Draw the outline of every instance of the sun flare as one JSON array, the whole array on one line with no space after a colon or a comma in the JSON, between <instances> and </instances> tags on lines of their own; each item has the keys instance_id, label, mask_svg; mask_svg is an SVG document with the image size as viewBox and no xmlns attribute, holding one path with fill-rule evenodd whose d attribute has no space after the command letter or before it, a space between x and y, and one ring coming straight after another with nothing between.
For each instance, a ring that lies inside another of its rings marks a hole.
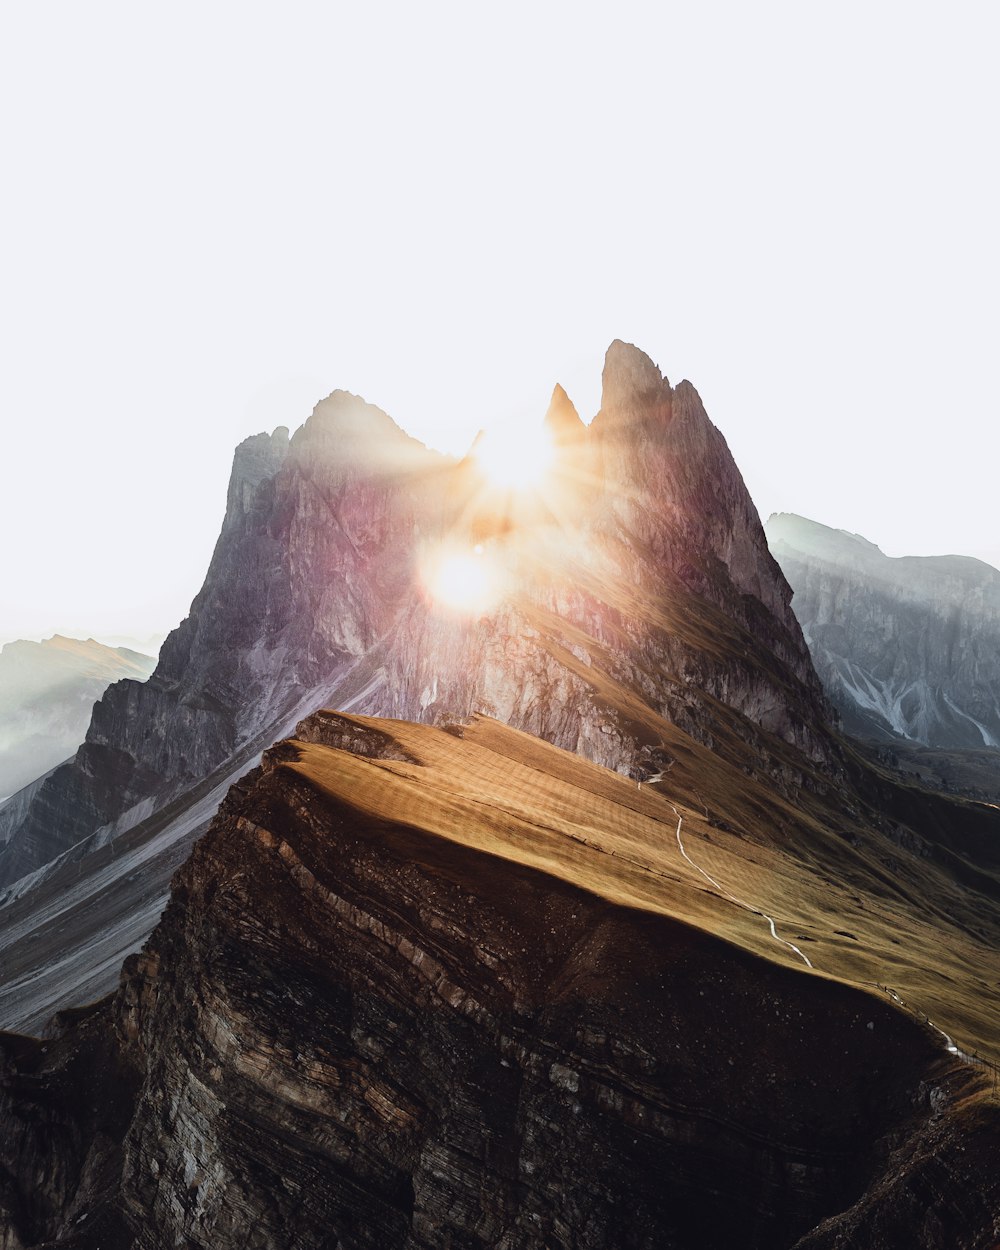
<instances>
[{"instance_id":1,"label":"sun flare","mask_svg":"<svg viewBox=\"0 0 1000 1250\"><path fill-rule=\"evenodd\" d=\"M548 430L540 424L532 427L492 427L483 432L474 448L473 455L482 473L494 486L509 490L532 490L540 485L551 467L554 459L554 449Z\"/></svg>"},{"instance_id":2,"label":"sun flare","mask_svg":"<svg viewBox=\"0 0 1000 1250\"><path fill-rule=\"evenodd\" d=\"M480 613L489 609L499 598L499 579L491 561L480 545L470 550L452 549L443 551L430 561L425 570L425 582L430 593L436 602L459 613Z\"/></svg>"}]
</instances>

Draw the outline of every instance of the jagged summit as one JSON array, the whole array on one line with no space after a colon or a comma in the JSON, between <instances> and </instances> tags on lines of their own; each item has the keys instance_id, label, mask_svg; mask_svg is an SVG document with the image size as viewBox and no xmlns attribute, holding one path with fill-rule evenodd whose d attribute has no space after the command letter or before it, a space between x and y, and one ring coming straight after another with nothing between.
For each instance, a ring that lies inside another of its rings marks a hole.
<instances>
[{"instance_id":1,"label":"jagged summit","mask_svg":"<svg viewBox=\"0 0 1000 1250\"><path fill-rule=\"evenodd\" d=\"M531 725L547 722L537 709L555 696L516 692L526 675L464 649L459 671L448 639L459 626L434 618L413 633L428 614L421 570L428 543L441 540L458 520L469 530L476 484L449 461L411 438L385 412L349 391L334 391L289 439L284 428L245 440L236 451L226 521L205 582L187 618L165 643L153 679L143 687L118 686L97 709L77 766L46 782L46 800L28 815L35 855L56 854L153 795L177 795L313 696L329 690L376 645L384 649L374 669L401 674L391 697L392 714L421 717L434 705L402 673L426 669L429 655L437 656L430 686L465 691L471 705L514 711L525 699L535 704ZM788 591L766 548L758 519L725 442L708 419L693 388L682 385L675 394L649 357L632 345L614 341L605 361L605 404L590 428L584 426L564 390L556 386L547 416L577 446L555 499L524 509L530 532L520 527L521 557L514 552L509 523L487 525L507 568L518 569L511 588L590 628L613 617L607 579L625 578L658 597L666 577L730 615L790 664L795 683L813 683L804 644L787 606ZM720 680L735 706L800 741L818 736L803 726L813 713L785 714L790 701L780 694L758 701L758 675ZM586 607L578 589L567 596L558 589L577 558L596 559L613 551ZM583 746L567 723L558 740L565 746ZM544 540L540 517L557 522L557 535ZM373 688L367 710L390 710ZM770 619L747 610L746 595L754 596ZM493 626L500 636L507 627L501 614Z\"/></svg>"},{"instance_id":2,"label":"jagged summit","mask_svg":"<svg viewBox=\"0 0 1000 1250\"><path fill-rule=\"evenodd\" d=\"M557 442L579 440L585 436L586 426L580 417L577 409L561 384L557 383L554 388L545 417L546 424Z\"/></svg>"},{"instance_id":3,"label":"jagged summit","mask_svg":"<svg viewBox=\"0 0 1000 1250\"><path fill-rule=\"evenodd\" d=\"M634 404L637 398L647 402L654 396L662 396L670 391L670 383L649 356L634 345L615 339L607 350L602 376L602 413L610 414L623 405Z\"/></svg>"},{"instance_id":4,"label":"jagged summit","mask_svg":"<svg viewBox=\"0 0 1000 1250\"><path fill-rule=\"evenodd\" d=\"M483 712L627 774L646 775L659 729L637 729L646 709L701 742L728 737L757 742L776 776L785 768L776 758L792 743L814 759L831 758L823 698L797 623L788 608L789 589L767 549L760 523L727 446L689 385L672 389L644 352L618 341L608 351L605 382L613 406L585 427L562 388L555 389L547 418L574 436L561 442L552 474L526 495L484 492L481 476L410 439L386 413L350 392L335 391L288 440L283 430L252 437L237 449L225 523L205 580L186 620L167 638L150 682L117 684L98 705L77 759L44 782L0 855L0 884L64 855L80 859L204 790L238 774L260 750L318 704L433 723ZM472 606L462 600L471 578L484 583ZM189 838L199 825L186 819L177 826ZM122 934L135 934L139 922L122 922Z\"/></svg>"},{"instance_id":5,"label":"jagged summit","mask_svg":"<svg viewBox=\"0 0 1000 1250\"><path fill-rule=\"evenodd\" d=\"M447 462L448 458L427 448L408 433L382 409L352 392L337 389L315 406L311 415L292 435L290 450L303 462L307 456L336 456L348 468L377 469L380 465L392 472L419 472Z\"/></svg>"}]
</instances>

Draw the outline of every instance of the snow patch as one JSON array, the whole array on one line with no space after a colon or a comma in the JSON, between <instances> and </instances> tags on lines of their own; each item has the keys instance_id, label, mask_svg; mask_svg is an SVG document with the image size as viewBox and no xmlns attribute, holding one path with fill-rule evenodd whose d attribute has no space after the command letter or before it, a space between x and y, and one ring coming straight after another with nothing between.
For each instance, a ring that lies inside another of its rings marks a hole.
<instances>
[{"instance_id":1,"label":"snow patch","mask_svg":"<svg viewBox=\"0 0 1000 1250\"><path fill-rule=\"evenodd\" d=\"M956 706L947 693L942 692L944 701L955 714L972 723L978 730L982 736L984 747L1000 747L1000 739L996 738L987 727L962 709Z\"/></svg>"}]
</instances>

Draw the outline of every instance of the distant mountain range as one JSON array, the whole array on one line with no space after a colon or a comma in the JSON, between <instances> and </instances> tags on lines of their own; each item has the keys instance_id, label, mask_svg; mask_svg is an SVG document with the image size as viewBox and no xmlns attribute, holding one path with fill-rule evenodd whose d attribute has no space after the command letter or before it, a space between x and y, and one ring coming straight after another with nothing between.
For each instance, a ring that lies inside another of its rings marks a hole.
<instances>
[{"instance_id":1,"label":"distant mountain range","mask_svg":"<svg viewBox=\"0 0 1000 1250\"><path fill-rule=\"evenodd\" d=\"M1000 749L1000 571L977 559L960 556L890 558L865 538L790 514L775 514L765 526L770 547L794 591L793 607L828 695L840 712L844 729L855 736L895 745L913 744L948 750Z\"/></svg>"},{"instance_id":2,"label":"distant mountain range","mask_svg":"<svg viewBox=\"0 0 1000 1250\"><path fill-rule=\"evenodd\" d=\"M94 704L112 683L122 679L145 681L155 666L154 658L122 647L112 648L91 639L83 640L56 635L41 642L21 640L7 643L0 651L0 798L12 795L73 755L85 736Z\"/></svg>"}]
</instances>

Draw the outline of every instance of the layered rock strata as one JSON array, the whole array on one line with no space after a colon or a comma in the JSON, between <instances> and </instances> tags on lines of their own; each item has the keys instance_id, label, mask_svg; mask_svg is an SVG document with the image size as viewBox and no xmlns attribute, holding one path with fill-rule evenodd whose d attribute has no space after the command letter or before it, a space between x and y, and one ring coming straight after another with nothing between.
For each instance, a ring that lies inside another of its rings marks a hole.
<instances>
[{"instance_id":1,"label":"layered rock strata","mask_svg":"<svg viewBox=\"0 0 1000 1250\"><path fill-rule=\"evenodd\" d=\"M1000 1196L987 1152L997 1133L997 1108L986 1100L981 1078L890 1002L766 959L709 931L733 921L731 905L716 897L700 925L678 918L684 907L703 907L695 875L661 867L674 813L667 799L494 725L445 732L326 715L314 718L231 791L212 828L178 876L171 904L145 951L128 962L119 993L89 1013L64 1019L52 1043L3 1039L6 1245L100 1250L358 1248L469 1246L502 1250L759 1247L973 1246L986 1243ZM499 776L511 797L507 811L492 805Z\"/></svg>"}]
</instances>

